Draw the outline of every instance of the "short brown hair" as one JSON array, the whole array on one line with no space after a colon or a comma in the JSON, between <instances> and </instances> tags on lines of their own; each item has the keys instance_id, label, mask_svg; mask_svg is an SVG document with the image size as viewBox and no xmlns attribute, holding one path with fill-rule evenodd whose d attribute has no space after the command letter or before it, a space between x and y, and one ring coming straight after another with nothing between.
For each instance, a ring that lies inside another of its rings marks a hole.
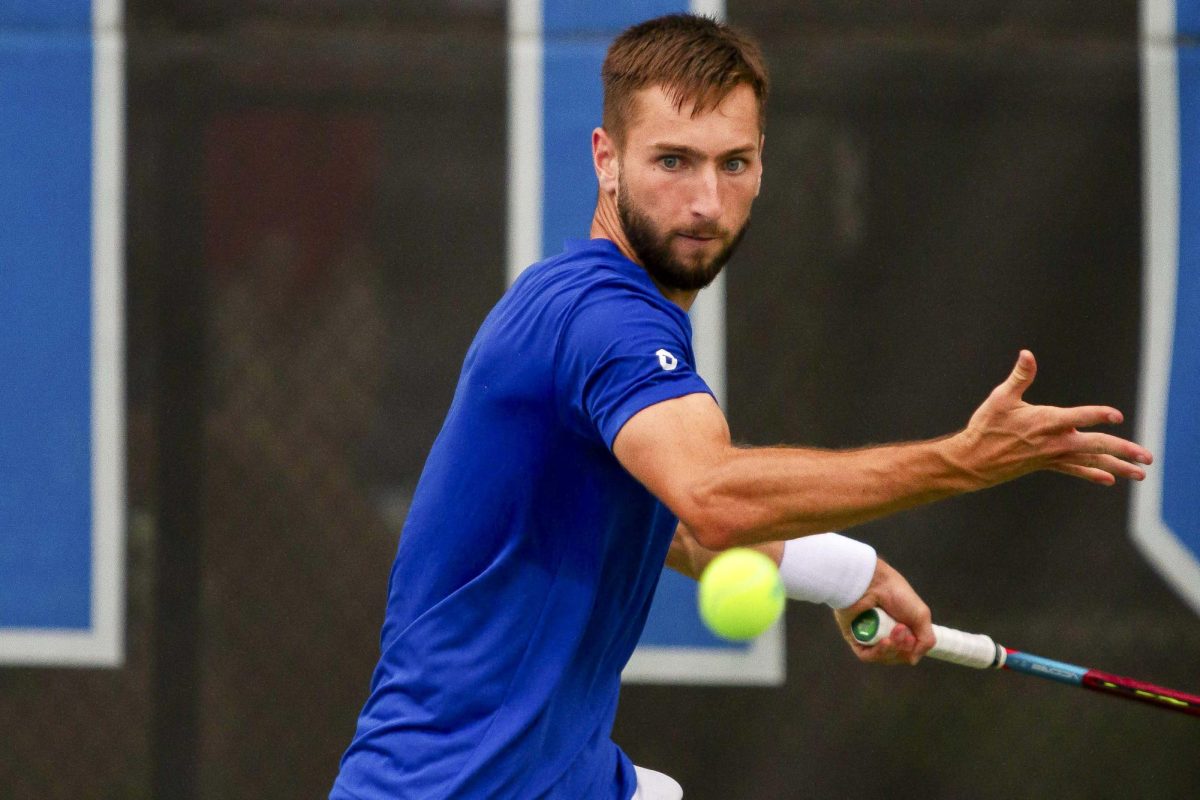
<instances>
[{"instance_id":1,"label":"short brown hair","mask_svg":"<svg viewBox=\"0 0 1200 800\"><path fill-rule=\"evenodd\" d=\"M601 72L604 89L603 126L621 147L634 110L634 95L648 86L663 86L678 111L687 102L693 103L692 117L715 108L737 85L746 84L753 90L758 101L760 129L765 129L765 112L768 89L768 76L760 48L750 37L727 25L706 17L688 14L671 14L640 23L627 29L616 38L608 50Z\"/></svg>"}]
</instances>

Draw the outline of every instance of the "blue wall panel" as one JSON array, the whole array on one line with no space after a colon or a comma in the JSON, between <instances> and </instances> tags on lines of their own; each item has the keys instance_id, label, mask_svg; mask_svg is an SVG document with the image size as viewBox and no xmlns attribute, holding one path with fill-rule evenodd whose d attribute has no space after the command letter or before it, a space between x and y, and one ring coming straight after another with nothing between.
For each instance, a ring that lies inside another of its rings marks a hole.
<instances>
[{"instance_id":1,"label":"blue wall panel","mask_svg":"<svg viewBox=\"0 0 1200 800\"><path fill-rule=\"evenodd\" d=\"M0 220L0 376L0 628L86 629L92 622L91 386L92 148L93 49L90 2L10 2L0 5Z\"/></svg>"},{"instance_id":2,"label":"blue wall panel","mask_svg":"<svg viewBox=\"0 0 1200 800\"><path fill-rule=\"evenodd\" d=\"M86 35L90 35L92 10L91 0L3 0L0 4L0 29L37 28L73 29Z\"/></svg>"},{"instance_id":3,"label":"blue wall panel","mask_svg":"<svg viewBox=\"0 0 1200 800\"><path fill-rule=\"evenodd\" d=\"M1164 446L1162 455L1163 493L1163 519L1186 548L1200 561L1200 412L1200 260L1200 94L1200 47L1180 47L1177 60L1179 96L1179 242L1175 320Z\"/></svg>"},{"instance_id":4,"label":"blue wall panel","mask_svg":"<svg viewBox=\"0 0 1200 800\"><path fill-rule=\"evenodd\" d=\"M578 36L582 34L603 34L607 40L624 28L637 22L673 12L683 12L688 10L688 3L677 0L612 0L608 2L597 0L547 0L543 6L543 31L548 39L557 36Z\"/></svg>"},{"instance_id":5,"label":"blue wall panel","mask_svg":"<svg viewBox=\"0 0 1200 800\"><path fill-rule=\"evenodd\" d=\"M590 143L592 130L601 124L602 87L599 75L609 37L583 39L547 40L544 47L544 167L543 254L552 254L561 251L565 239L587 238L596 198L596 179L592 164Z\"/></svg>"},{"instance_id":6,"label":"blue wall panel","mask_svg":"<svg viewBox=\"0 0 1200 800\"><path fill-rule=\"evenodd\" d=\"M1200 34L1200 0L1176 0L1177 31L1181 36L1193 38Z\"/></svg>"}]
</instances>

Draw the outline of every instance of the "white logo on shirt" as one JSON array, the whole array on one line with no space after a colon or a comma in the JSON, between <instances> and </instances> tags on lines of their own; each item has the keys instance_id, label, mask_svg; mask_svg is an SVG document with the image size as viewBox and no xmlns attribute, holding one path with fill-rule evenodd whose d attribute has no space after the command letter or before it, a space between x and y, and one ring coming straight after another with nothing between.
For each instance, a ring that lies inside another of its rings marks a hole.
<instances>
[{"instance_id":1,"label":"white logo on shirt","mask_svg":"<svg viewBox=\"0 0 1200 800\"><path fill-rule=\"evenodd\" d=\"M663 370L670 371L674 370L678 365L678 360L675 356L665 349L660 349L655 352L658 357L660 365Z\"/></svg>"}]
</instances>

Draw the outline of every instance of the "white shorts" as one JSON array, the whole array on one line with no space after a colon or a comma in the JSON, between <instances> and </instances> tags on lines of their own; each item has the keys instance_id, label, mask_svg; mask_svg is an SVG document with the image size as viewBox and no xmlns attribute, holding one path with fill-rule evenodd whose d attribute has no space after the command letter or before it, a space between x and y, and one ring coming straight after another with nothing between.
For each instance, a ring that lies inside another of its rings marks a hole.
<instances>
[{"instance_id":1,"label":"white shorts","mask_svg":"<svg viewBox=\"0 0 1200 800\"><path fill-rule=\"evenodd\" d=\"M635 770L638 781L638 786L631 800L683 800L683 788L673 779L665 774L635 765Z\"/></svg>"}]
</instances>

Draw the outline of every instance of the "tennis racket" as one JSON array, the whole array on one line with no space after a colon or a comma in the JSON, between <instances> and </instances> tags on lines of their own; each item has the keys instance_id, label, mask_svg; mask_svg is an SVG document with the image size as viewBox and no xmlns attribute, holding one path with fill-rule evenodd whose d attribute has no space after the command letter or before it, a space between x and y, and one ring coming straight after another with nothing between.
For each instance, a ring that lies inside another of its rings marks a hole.
<instances>
[{"instance_id":1,"label":"tennis racket","mask_svg":"<svg viewBox=\"0 0 1200 800\"><path fill-rule=\"evenodd\" d=\"M1200 696L1190 694L1125 677L1102 672L1003 647L986 635L969 633L934 624L935 646L927 653L930 657L956 664L981 669L1005 669L1146 703L1195 716L1200 716ZM851 623L851 633L860 644L870 646L885 638L896 625L896 621L880 608L866 610Z\"/></svg>"}]
</instances>

